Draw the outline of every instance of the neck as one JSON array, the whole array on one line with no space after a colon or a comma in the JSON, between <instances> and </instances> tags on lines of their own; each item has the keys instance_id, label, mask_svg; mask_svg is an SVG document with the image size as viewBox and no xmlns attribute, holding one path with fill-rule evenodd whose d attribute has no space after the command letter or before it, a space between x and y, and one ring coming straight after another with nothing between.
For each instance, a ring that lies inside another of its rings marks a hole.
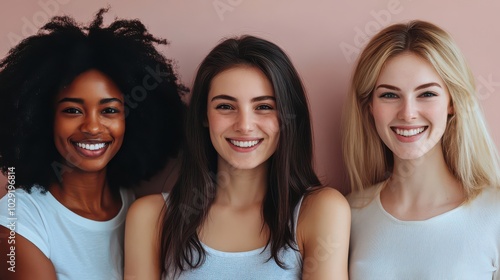
<instances>
[{"instance_id":1,"label":"neck","mask_svg":"<svg viewBox=\"0 0 500 280\"><path fill-rule=\"evenodd\" d=\"M85 172L78 170L73 169L63 173L61 181L52 184L49 188L50 193L62 204L69 209L78 214L85 217L97 220L103 219L107 219L115 214L117 208L121 205L120 196L111 192L106 180L106 169L96 172Z\"/></svg>"},{"instance_id":2,"label":"neck","mask_svg":"<svg viewBox=\"0 0 500 280\"><path fill-rule=\"evenodd\" d=\"M416 204L425 203L425 204L440 203L451 200L463 199L463 190L459 181L453 175L446 164L441 146L439 143L430 151L420 158L412 160L405 160L395 157L393 173L389 181L387 186L384 190L385 194L392 197L397 201L404 203Z\"/></svg>"},{"instance_id":3,"label":"neck","mask_svg":"<svg viewBox=\"0 0 500 280\"><path fill-rule=\"evenodd\" d=\"M229 205L237 207L244 207L258 203L262 205L267 189L267 183L268 165L265 163L251 170L241 170L233 168L226 163L219 163L218 166L217 191L215 199L215 202Z\"/></svg>"}]
</instances>

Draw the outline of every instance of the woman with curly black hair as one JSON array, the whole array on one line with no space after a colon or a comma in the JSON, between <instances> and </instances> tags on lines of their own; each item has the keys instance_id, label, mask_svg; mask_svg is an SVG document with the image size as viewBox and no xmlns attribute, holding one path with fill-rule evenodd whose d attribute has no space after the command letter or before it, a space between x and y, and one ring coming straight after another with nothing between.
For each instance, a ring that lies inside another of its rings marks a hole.
<instances>
[{"instance_id":1,"label":"woman with curly black hair","mask_svg":"<svg viewBox=\"0 0 500 280\"><path fill-rule=\"evenodd\" d=\"M82 27L69 17L55 17L35 35L26 39L12 49L0 63L0 167L5 174L15 169L15 186L0 201L0 235L2 244L12 244L0 248L0 279L123 279L123 233L126 211L135 197L129 188L161 171L169 158L177 155L180 143L184 107L179 95L187 90L178 82L171 62L156 50L154 45L168 43L151 35L139 20L118 20L103 28L103 15L107 10L102 8L88 27ZM16 211L6 211L14 200Z\"/></svg>"}]
</instances>

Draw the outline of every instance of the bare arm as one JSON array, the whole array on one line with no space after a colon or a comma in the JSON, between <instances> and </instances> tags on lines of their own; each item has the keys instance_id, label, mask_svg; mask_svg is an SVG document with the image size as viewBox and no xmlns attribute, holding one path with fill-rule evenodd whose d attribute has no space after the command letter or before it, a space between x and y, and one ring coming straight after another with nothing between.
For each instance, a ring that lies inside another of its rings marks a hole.
<instances>
[{"instance_id":1,"label":"bare arm","mask_svg":"<svg viewBox=\"0 0 500 280\"><path fill-rule=\"evenodd\" d=\"M0 226L0 279L11 280L38 279L56 280L56 275L54 267L51 261L31 242L22 236L16 233L14 238L8 238L11 236L10 229Z\"/></svg>"},{"instance_id":2,"label":"bare arm","mask_svg":"<svg viewBox=\"0 0 500 280\"><path fill-rule=\"evenodd\" d=\"M325 188L307 196L304 200L300 213L297 231L297 237L302 246L301 251L303 259L303 279L313 279L317 280L326 279L348 279L348 256L350 232L350 208L345 198L337 191L331 188Z\"/></svg>"},{"instance_id":3,"label":"bare arm","mask_svg":"<svg viewBox=\"0 0 500 280\"><path fill-rule=\"evenodd\" d=\"M124 280L160 279L161 275L160 256L160 247L159 236L160 232L159 223L160 214L165 202L161 194L156 194L143 197L135 201L129 209L127 215L125 231L125 254Z\"/></svg>"}]
</instances>

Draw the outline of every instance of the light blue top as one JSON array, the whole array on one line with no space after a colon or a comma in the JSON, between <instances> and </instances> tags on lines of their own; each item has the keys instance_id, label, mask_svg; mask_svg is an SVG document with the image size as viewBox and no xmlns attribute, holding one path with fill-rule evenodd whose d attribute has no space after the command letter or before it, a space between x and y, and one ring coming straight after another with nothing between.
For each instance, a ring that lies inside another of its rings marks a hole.
<instances>
[{"instance_id":1,"label":"light blue top","mask_svg":"<svg viewBox=\"0 0 500 280\"><path fill-rule=\"evenodd\" d=\"M20 188L10 192L0 199L0 225L8 228L27 239L37 247L53 264L58 280L112 280L123 279L123 245L125 218L129 207L135 197L131 190L120 189L122 205L118 214L110 220L104 221L97 221L85 218L73 212L62 204L49 192L43 193L41 188L36 186L32 189L30 194Z\"/></svg>"},{"instance_id":2,"label":"light blue top","mask_svg":"<svg viewBox=\"0 0 500 280\"><path fill-rule=\"evenodd\" d=\"M285 248L280 251L280 258L288 269L283 269L277 265L274 259L267 260L271 257L270 246L243 252L225 252L213 249L202 243L203 248L206 252L205 262L198 268L185 271L175 279L184 280L201 279L208 280L212 279L223 280L254 280L264 280L268 279L272 280L297 279L301 279L302 263L302 257L299 251L294 250L290 248ZM296 232L297 221L303 197L302 197L295 208L294 215L294 232ZM164 276L163 279L171 279L173 278ZM165 200L168 194L163 193ZM295 239L295 245L297 244Z\"/></svg>"}]
</instances>

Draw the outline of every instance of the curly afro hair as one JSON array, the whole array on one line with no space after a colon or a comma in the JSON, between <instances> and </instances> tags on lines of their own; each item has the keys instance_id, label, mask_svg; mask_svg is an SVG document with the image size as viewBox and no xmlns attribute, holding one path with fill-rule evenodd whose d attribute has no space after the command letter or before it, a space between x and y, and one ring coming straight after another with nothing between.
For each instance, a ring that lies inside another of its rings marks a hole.
<instances>
[{"instance_id":1,"label":"curly afro hair","mask_svg":"<svg viewBox=\"0 0 500 280\"><path fill-rule=\"evenodd\" d=\"M70 84L78 75L91 69L95 69L107 75L117 86L123 94L125 100L126 130L122 147L107 166L107 178L111 188L129 187L149 178L164 167L169 157L176 157L180 148L185 107L180 96L189 90L179 83L171 60L167 59L154 48L157 44L168 45L166 40L153 37L139 20L127 20L117 19L107 27L103 27L103 15L109 9L100 9L89 26L81 26L68 16L56 17L40 29L37 34L27 38L12 49L0 63L0 148L0 168L4 174L10 166L16 168L16 186L24 189L29 192L34 185L39 185L46 190L51 183L57 182L64 169L61 156L55 148L53 136L54 108L54 98L59 92Z\"/></svg>"}]
</instances>

